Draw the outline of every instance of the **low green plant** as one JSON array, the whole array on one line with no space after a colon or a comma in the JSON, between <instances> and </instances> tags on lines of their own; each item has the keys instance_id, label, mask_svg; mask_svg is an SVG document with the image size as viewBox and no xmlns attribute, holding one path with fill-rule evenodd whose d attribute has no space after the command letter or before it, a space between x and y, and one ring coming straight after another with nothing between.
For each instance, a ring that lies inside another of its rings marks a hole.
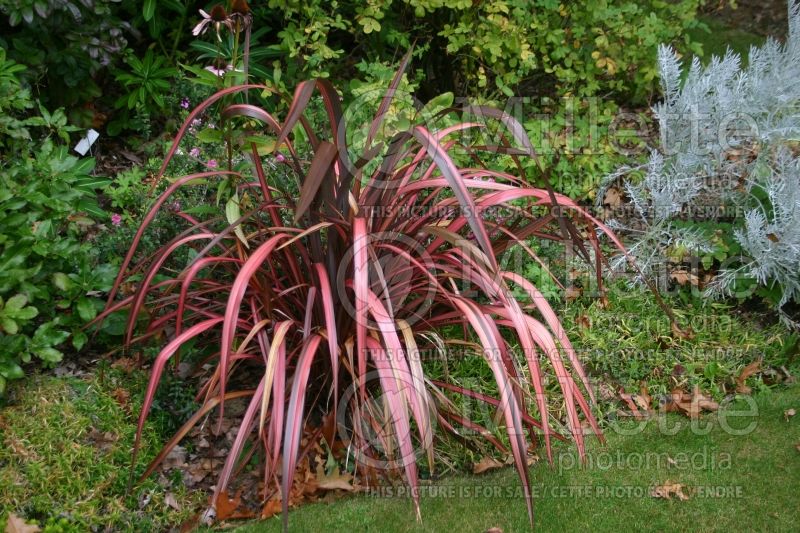
<instances>
[{"instance_id":1,"label":"low green plant","mask_svg":"<svg viewBox=\"0 0 800 533\"><path fill-rule=\"evenodd\" d=\"M94 159L81 159L68 155L67 148L47 139L36 146L35 154L16 153L0 167L0 297L3 303L0 313L0 395L5 388L7 380L20 378L23 374L22 365L35 359L51 366L61 360L66 340L71 337L70 350L80 350L87 343L87 336L80 328L95 316L103 304L99 296L110 287L116 272L113 266L99 261L93 240L110 225L109 215L98 204L97 195L107 184L107 180L92 176Z\"/></svg>"},{"instance_id":2,"label":"low green plant","mask_svg":"<svg viewBox=\"0 0 800 533\"><path fill-rule=\"evenodd\" d=\"M681 323L692 324L693 335L686 338L674 335L670 323L650 294L629 287L621 280L608 287L607 302L582 298L566 305L565 311L569 319L567 328L586 368L599 383L604 382L616 392L621 388L629 392L638 392L643 385L653 398L665 396L676 387L691 390L696 386L718 400L736 392L738 377L745 366L760 360L762 371L750 380L754 389L762 389L785 382L800 371L800 363L795 354L798 347L798 336L788 334L783 326L773 325L766 327L739 315L731 304L704 301L700 295L691 299L682 298L685 290L666 298ZM613 404L619 398L611 398Z\"/></svg>"},{"instance_id":3,"label":"low green plant","mask_svg":"<svg viewBox=\"0 0 800 533\"><path fill-rule=\"evenodd\" d=\"M202 498L200 492L191 493L181 482L170 480L150 480L128 491L130 450L136 430L135 420L128 414L142 403L141 386L146 376L137 370L127 374L118 369L101 366L94 374L81 377L36 375L16 384L0 402L0 477L0 523L5 525L10 513L25 518L28 523L37 522L45 533L75 533L96 530L131 531L164 531L187 520ZM146 427L142 439L155 444L162 436L162 423L172 416L159 411ZM146 452L137 468L142 469L149 458ZM169 499L182 510L178 511L168 503Z\"/></svg>"}]
</instances>

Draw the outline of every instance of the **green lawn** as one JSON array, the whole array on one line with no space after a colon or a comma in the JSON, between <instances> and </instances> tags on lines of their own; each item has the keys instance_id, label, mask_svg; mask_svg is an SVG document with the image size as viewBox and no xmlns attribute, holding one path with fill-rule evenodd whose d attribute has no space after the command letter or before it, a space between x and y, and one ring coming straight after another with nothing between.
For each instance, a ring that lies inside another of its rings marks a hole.
<instances>
[{"instance_id":1,"label":"green lawn","mask_svg":"<svg viewBox=\"0 0 800 533\"><path fill-rule=\"evenodd\" d=\"M553 470L541 462L531 469L535 493L536 530L649 531L796 531L800 520L800 449L800 416L784 420L785 409L800 408L800 385L787 389L758 395L752 407L756 416L732 416L706 415L693 430L688 419L671 414L659 420L667 429L680 428L672 436L661 431L658 420L650 420L642 433L624 436L609 430L607 447L591 444L588 468L573 468L575 456L568 448L559 447L556 456L562 458ZM508 469L487 475L454 478L437 482L422 499L423 524L415 523L410 499L394 497L354 496L331 503L309 504L289 512L290 531L424 531L479 532L496 526L506 532L528 530L527 516L515 473ZM688 501L656 499L650 495L651 488L667 481L683 484ZM238 532L280 531L280 516L242 527ZM739 401L725 412L751 410L744 401ZM741 433L753 422L756 427L742 436L723 430L723 426Z\"/></svg>"}]
</instances>

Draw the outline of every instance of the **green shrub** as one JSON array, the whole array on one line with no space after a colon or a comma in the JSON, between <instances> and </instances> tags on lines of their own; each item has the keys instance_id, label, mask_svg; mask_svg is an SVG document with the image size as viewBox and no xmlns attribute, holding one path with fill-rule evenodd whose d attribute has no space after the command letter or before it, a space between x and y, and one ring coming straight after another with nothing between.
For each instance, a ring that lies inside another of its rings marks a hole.
<instances>
[{"instance_id":1,"label":"green shrub","mask_svg":"<svg viewBox=\"0 0 800 533\"><path fill-rule=\"evenodd\" d=\"M0 303L0 394L4 389L6 380L22 377L21 365L36 358L47 364L57 363L62 357L62 345L71 335L71 347L80 350L88 340L80 328L85 322L92 319L103 304L99 294L109 288L115 273L112 265L98 264L92 241L108 217L96 202L96 190L106 185L106 180L90 176L95 161L91 158L81 159L68 155L66 148L56 146L49 140L41 144L34 155L20 154L0 168Z\"/></svg>"},{"instance_id":2,"label":"green shrub","mask_svg":"<svg viewBox=\"0 0 800 533\"><path fill-rule=\"evenodd\" d=\"M96 79L97 73L117 60L119 54L127 45L131 27L119 16L120 2L116 1L24 0L20 1L0 0L0 30L0 45L9 50L9 56L29 67L25 80L42 92L38 96L49 106L76 106L73 110L75 119L84 112L78 104L82 104L101 95L101 88ZM84 116L87 121L92 117Z\"/></svg>"},{"instance_id":3,"label":"green shrub","mask_svg":"<svg viewBox=\"0 0 800 533\"><path fill-rule=\"evenodd\" d=\"M458 0L369 0L362 2L343 2L270 0L269 5L282 22L279 36L290 57L301 60L306 71L314 75L328 76L335 61L349 57L355 46L364 47L361 57L371 60L389 60L397 48L408 47L416 40L419 47L418 60L432 82L446 84L437 88L468 94L551 94L587 96L612 92L641 101L656 88L657 71L653 63L660 42L671 42L686 50L701 51L686 36L688 30L702 26L695 17L702 0L659 1L599 0L570 4L549 0L513 0L481 2Z\"/></svg>"},{"instance_id":4,"label":"green shrub","mask_svg":"<svg viewBox=\"0 0 800 533\"><path fill-rule=\"evenodd\" d=\"M0 395L5 388L6 380L23 377L22 365L35 358L52 365L62 358L62 346L71 335L71 348L79 350L87 343L87 336L79 328L94 317L103 303L98 296L110 287L116 270L111 265L100 264L94 242L110 216L98 204L97 192L107 186L107 180L91 176L95 163L92 158L79 159L68 154L67 147L57 145L54 139L68 139L66 117L61 109L50 114L39 104L40 116L28 116L24 113L36 106L29 93L21 87L17 74L23 70L19 65L5 59L5 50L0 49L0 147L3 157L0 166Z\"/></svg>"}]
</instances>

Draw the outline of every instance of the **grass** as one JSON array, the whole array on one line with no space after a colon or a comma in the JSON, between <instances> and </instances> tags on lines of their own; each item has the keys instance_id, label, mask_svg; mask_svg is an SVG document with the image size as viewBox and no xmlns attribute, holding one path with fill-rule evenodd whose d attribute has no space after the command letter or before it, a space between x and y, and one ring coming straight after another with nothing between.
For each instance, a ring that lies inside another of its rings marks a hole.
<instances>
[{"instance_id":1,"label":"grass","mask_svg":"<svg viewBox=\"0 0 800 533\"><path fill-rule=\"evenodd\" d=\"M7 403L0 411L0 525L4 524L10 513L36 521L48 531L85 531L95 528L117 530L159 531L186 518L204 495L189 494L179 484L153 478L139 485L129 494L127 490L136 414L140 400L135 393L129 398L127 387L142 389L140 377L110 369L90 378L34 376L13 388ZM145 450L155 454L163 438L155 424L149 424L145 432ZM185 510L177 513L165 503L166 492L170 490ZM145 456L138 463L139 470L153 456Z\"/></svg>"},{"instance_id":2,"label":"grass","mask_svg":"<svg viewBox=\"0 0 800 533\"><path fill-rule=\"evenodd\" d=\"M541 462L531 469L536 496L536 529L541 531L560 530L621 531L639 530L656 531L795 531L800 517L796 489L800 481L800 418L784 419L784 410L800 407L800 387L796 385L779 391L758 393L752 406L740 398L728 409L747 411L755 406L756 417L726 418L728 427L742 431L754 421L757 427L745 435L734 435L722 429L719 414L705 415L693 431L689 420L674 414L649 421L643 431L627 436L609 431L607 447L591 444L587 468L575 468L576 455L568 448L560 448L553 470ZM423 524L416 524L409 498L362 494L334 502L304 505L290 513L290 531L316 530L322 525L329 531L356 530L390 532L445 531L484 531L495 526L505 531L528 531L525 506L519 495L517 477L511 469L505 469L488 475L457 477L436 482L421 496ZM651 488L669 481L682 484L689 500L653 498L650 494ZM239 527L237 533L281 531L280 517ZM673 436L660 431L658 421L671 427L676 425L680 428ZM623 426L628 432L633 426L629 423Z\"/></svg>"}]
</instances>

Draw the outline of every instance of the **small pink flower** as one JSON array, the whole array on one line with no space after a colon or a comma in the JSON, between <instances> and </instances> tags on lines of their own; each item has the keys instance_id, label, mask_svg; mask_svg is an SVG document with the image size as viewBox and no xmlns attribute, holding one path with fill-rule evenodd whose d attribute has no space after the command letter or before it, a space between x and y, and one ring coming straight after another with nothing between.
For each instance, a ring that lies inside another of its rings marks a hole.
<instances>
[{"instance_id":1,"label":"small pink flower","mask_svg":"<svg viewBox=\"0 0 800 533\"><path fill-rule=\"evenodd\" d=\"M210 168L217 168L218 166L218 164L216 160L214 159L212 159L207 162L207 167Z\"/></svg>"},{"instance_id":2,"label":"small pink flower","mask_svg":"<svg viewBox=\"0 0 800 533\"><path fill-rule=\"evenodd\" d=\"M229 64L224 66L224 68L218 68L212 65L204 67L206 71L207 70L219 77L223 76L227 72L233 69L232 65Z\"/></svg>"},{"instance_id":3,"label":"small pink flower","mask_svg":"<svg viewBox=\"0 0 800 533\"><path fill-rule=\"evenodd\" d=\"M200 149L196 147L195 147L191 149L189 153L190 156L195 158L199 157L200 153Z\"/></svg>"},{"instance_id":4,"label":"small pink flower","mask_svg":"<svg viewBox=\"0 0 800 533\"><path fill-rule=\"evenodd\" d=\"M285 162L285 158L283 154L282 153L278 153L275 157L275 159L278 163L282 163Z\"/></svg>"},{"instance_id":5,"label":"small pink flower","mask_svg":"<svg viewBox=\"0 0 800 533\"><path fill-rule=\"evenodd\" d=\"M180 104L181 108L186 109L188 109L190 106L190 101L187 97L183 97L185 98L182 98Z\"/></svg>"},{"instance_id":6,"label":"small pink flower","mask_svg":"<svg viewBox=\"0 0 800 533\"><path fill-rule=\"evenodd\" d=\"M111 221L114 226L120 226L122 222L122 218L120 214L116 213L115 213L111 215Z\"/></svg>"},{"instance_id":7,"label":"small pink flower","mask_svg":"<svg viewBox=\"0 0 800 533\"><path fill-rule=\"evenodd\" d=\"M181 210L181 202L176 200L170 204L170 209L174 212L180 212Z\"/></svg>"}]
</instances>

